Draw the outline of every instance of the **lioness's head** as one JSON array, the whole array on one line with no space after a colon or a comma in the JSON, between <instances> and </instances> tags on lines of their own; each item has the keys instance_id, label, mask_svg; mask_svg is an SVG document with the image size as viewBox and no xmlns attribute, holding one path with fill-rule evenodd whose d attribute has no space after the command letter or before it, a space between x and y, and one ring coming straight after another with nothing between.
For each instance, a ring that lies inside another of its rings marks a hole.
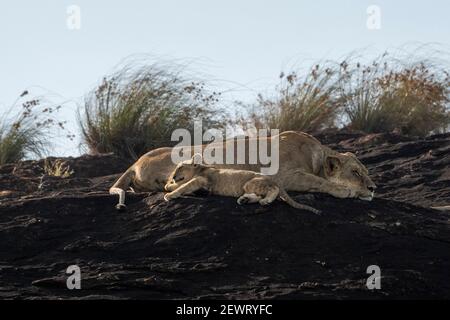
<instances>
[{"instance_id":1,"label":"lioness's head","mask_svg":"<svg viewBox=\"0 0 450 320\"><path fill-rule=\"evenodd\" d=\"M168 178L168 181L164 189L168 191L171 189L170 185L178 184L180 185L186 183L199 173L202 169L207 166L202 165L202 154L194 154L194 156L190 159L179 163Z\"/></svg>"},{"instance_id":2,"label":"lioness's head","mask_svg":"<svg viewBox=\"0 0 450 320\"><path fill-rule=\"evenodd\" d=\"M346 186L355 191L356 196L363 200L367 200L369 201L373 199L376 186L369 176L366 168L356 157L353 153L348 152L346 153L339 153L335 155L330 155L326 157L324 165L324 172L328 180L335 183Z\"/></svg>"}]
</instances>

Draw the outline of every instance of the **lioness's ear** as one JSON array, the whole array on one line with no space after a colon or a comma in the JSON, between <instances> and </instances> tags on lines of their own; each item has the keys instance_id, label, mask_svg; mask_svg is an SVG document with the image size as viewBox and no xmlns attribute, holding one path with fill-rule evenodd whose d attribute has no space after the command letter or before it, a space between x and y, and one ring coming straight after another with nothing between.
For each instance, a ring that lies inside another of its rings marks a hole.
<instances>
[{"instance_id":1,"label":"lioness's ear","mask_svg":"<svg viewBox=\"0 0 450 320\"><path fill-rule=\"evenodd\" d=\"M351 157L363 168L364 168L365 171L367 171L366 167L364 166L354 153L348 152L342 154L350 157Z\"/></svg>"},{"instance_id":2,"label":"lioness's ear","mask_svg":"<svg viewBox=\"0 0 450 320\"><path fill-rule=\"evenodd\" d=\"M197 153L193 155L192 160L192 164L196 165L201 164L202 164L202 155L199 153Z\"/></svg>"},{"instance_id":3,"label":"lioness's ear","mask_svg":"<svg viewBox=\"0 0 450 320\"><path fill-rule=\"evenodd\" d=\"M336 156L327 156L325 163L325 169L326 173L328 176L332 176L335 175L341 166L341 160Z\"/></svg>"}]
</instances>

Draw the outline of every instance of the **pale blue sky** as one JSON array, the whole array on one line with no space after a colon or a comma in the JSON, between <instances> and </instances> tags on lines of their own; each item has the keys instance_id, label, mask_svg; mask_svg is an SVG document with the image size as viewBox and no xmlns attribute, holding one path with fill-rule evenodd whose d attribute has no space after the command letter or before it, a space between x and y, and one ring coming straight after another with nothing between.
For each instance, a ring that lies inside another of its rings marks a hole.
<instances>
[{"instance_id":1,"label":"pale blue sky","mask_svg":"<svg viewBox=\"0 0 450 320\"><path fill-rule=\"evenodd\" d=\"M450 0L380 0L376 1L356 0L258 0L192 0L188 1L160 0L156 1L132 0L123 1L89 0L4 0L0 7L0 112L8 107L24 89L33 86L40 86L59 94L62 98L77 101L107 73L124 58L135 53L148 53L167 58L187 58L200 59L204 70L215 79L241 84L255 90L268 87L277 81L278 74L287 64L305 59L339 58L353 50L368 47L370 51L381 51L414 42L425 43L438 43L448 48L450 44ZM81 30L71 31L66 26L66 10L69 5L78 5L81 10ZM366 26L367 15L366 10L369 5L378 5L381 10L381 30L369 30ZM234 98L251 99L255 93L250 90L240 90ZM58 153L69 154L78 153L73 145L58 149ZM74 121L73 107L64 114Z\"/></svg>"}]
</instances>

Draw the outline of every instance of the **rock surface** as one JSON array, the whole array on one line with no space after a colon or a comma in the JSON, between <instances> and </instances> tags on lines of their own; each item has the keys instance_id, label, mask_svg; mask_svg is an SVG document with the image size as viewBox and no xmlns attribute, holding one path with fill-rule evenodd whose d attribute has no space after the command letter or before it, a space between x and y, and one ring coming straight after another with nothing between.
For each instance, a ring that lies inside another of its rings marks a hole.
<instances>
[{"instance_id":1,"label":"rock surface","mask_svg":"<svg viewBox=\"0 0 450 320\"><path fill-rule=\"evenodd\" d=\"M322 216L296 210L278 202L266 208L255 205L238 206L233 198L198 195L184 198L168 203L162 199L162 193L127 194L128 211L121 213L115 211L116 196L107 195L108 188L128 164L123 164L113 155L93 156L65 159L75 173L69 178L46 176L43 169L44 161L29 161L0 167L0 299L133 299L205 299L209 298L348 299L450 298L450 211L437 211L429 207L450 205L450 135L439 135L420 140L414 140L392 134L367 135L342 131L329 131L318 135L318 139L338 150L355 152L368 169L378 186L379 196L371 202L352 199L337 199L321 194L292 194L298 201L322 209ZM67 290L65 269L70 265L78 265L81 270L81 290ZM368 290L366 286L367 268L371 265L379 265L382 277L380 290Z\"/></svg>"}]
</instances>

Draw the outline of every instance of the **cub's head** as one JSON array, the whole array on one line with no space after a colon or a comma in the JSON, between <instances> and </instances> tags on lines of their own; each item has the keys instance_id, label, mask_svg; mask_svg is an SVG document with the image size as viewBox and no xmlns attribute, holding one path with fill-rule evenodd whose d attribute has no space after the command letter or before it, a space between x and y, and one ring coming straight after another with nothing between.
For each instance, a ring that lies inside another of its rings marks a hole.
<instances>
[{"instance_id":1,"label":"cub's head","mask_svg":"<svg viewBox=\"0 0 450 320\"><path fill-rule=\"evenodd\" d=\"M203 168L205 167L202 163L202 154L197 153L190 159L179 163L170 175L167 183L165 187L166 192L167 191L173 190L175 185L181 185L187 182L200 173Z\"/></svg>"},{"instance_id":2,"label":"cub's head","mask_svg":"<svg viewBox=\"0 0 450 320\"><path fill-rule=\"evenodd\" d=\"M345 186L351 189L355 192L356 196L363 200L367 200L369 201L373 199L376 186L369 176L367 168L359 161L353 153L348 152L339 154L327 156L324 165L324 171L325 175L329 181Z\"/></svg>"}]
</instances>

